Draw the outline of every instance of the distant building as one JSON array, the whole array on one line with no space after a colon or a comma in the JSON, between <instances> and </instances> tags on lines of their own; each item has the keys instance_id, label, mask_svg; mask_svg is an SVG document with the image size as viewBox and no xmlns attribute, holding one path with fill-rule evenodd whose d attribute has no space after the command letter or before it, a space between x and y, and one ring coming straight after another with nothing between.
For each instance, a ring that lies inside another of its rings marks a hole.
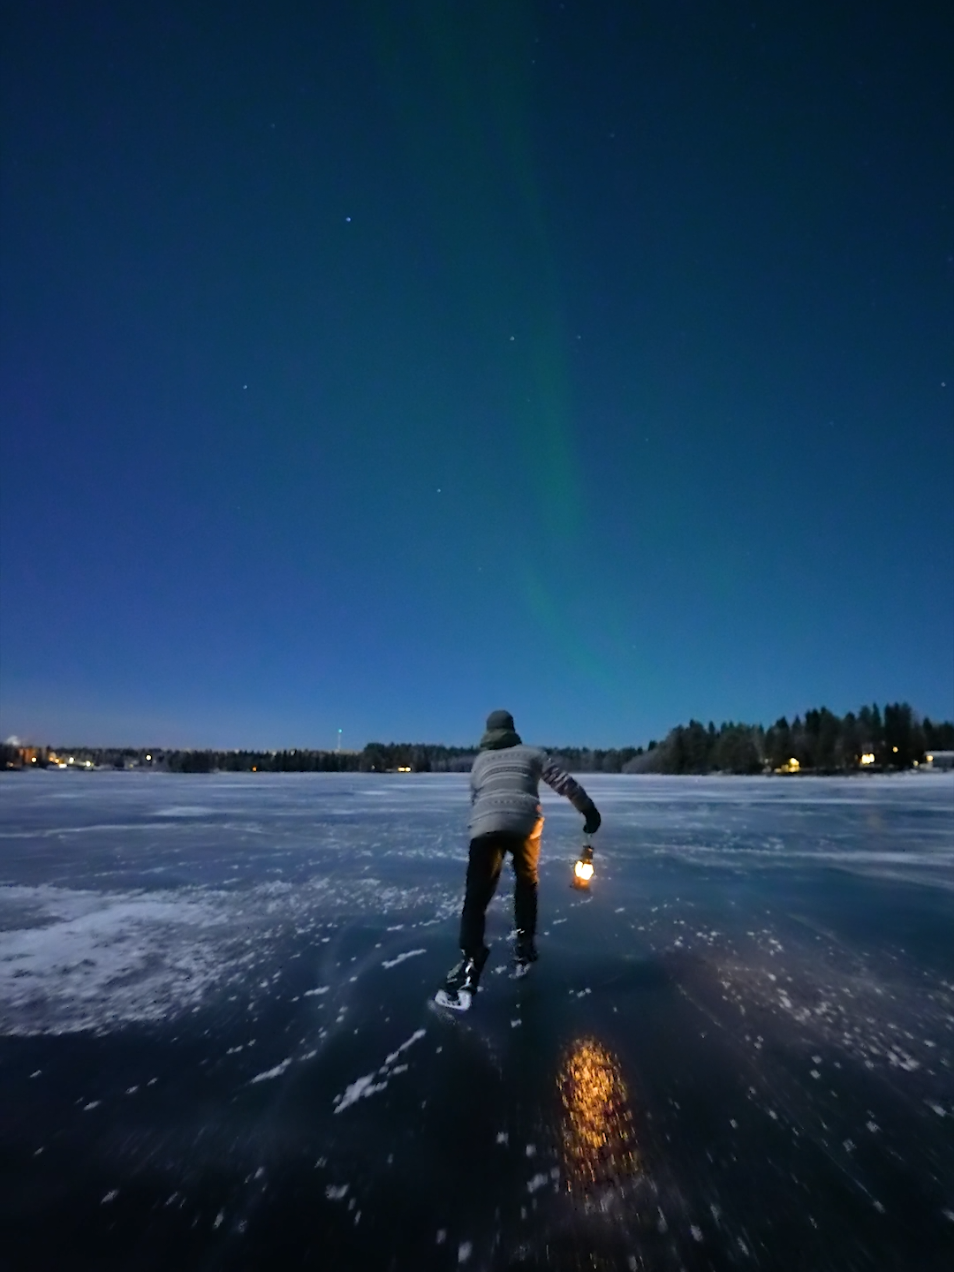
<instances>
[{"instance_id":1,"label":"distant building","mask_svg":"<svg viewBox=\"0 0 954 1272\"><path fill-rule=\"evenodd\" d=\"M954 751L934 751L928 752L925 756L925 767L938 770L950 770L954 769Z\"/></svg>"}]
</instances>

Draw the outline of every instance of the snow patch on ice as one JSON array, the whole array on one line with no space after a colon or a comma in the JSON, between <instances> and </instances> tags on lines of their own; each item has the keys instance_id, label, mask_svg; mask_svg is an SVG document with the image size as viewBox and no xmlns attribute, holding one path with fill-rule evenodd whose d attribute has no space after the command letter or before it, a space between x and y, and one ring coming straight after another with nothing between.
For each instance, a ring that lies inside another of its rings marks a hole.
<instances>
[{"instance_id":1,"label":"snow patch on ice","mask_svg":"<svg viewBox=\"0 0 954 1272\"><path fill-rule=\"evenodd\" d=\"M213 815L215 810L206 806L181 805L177 806L170 806L156 811L155 816L172 818L181 817L200 817Z\"/></svg>"},{"instance_id":2,"label":"snow patch on ice","mask_svg":"<svg viewBox=\"0 0 954 1272\"><path fill-rule=\"evenodd\" d=\"M400 1044L394 1052L388 1054L385 1061L385 1067L393 1063L398 1057L402 1053L412 1046L418 1041L426 1036L426 1031L422 1028L415 1031L404 1043Z\"/></svg>"},{"instance_id":3,"label":"snow patch on ice","mask_svg":"<svg viewBox=\"0 0 954 1272\"><path fill-rule=\"evenodd\" d=\"M29 909L43 924L0 931L0 1017L6 1034L67 1033L118 1025L130 1021L157 1021L195 1006L220 974L220 962L211 945L216 930L226 919L207 898L168 892L106 894L44 885L36 887L0 887L0 901Z\"/></svg>"},{"instance_id":4,"label":"snow patch on ice","mask_svg":"<svg viewBox=\"0 0 954 1272\"><path fill-rule=\"evenodd\" d=\"M413 957L425 954L427 950L423 949L417 949L402 953L397 956L392 960L387 960L382 962L381 966L386 969L392 968Z\"/></svg>"},{"instance_id":5,"label":"snow patch on ice","mask_svg":"<svg viewBox=\"0 0 954 1272\"><path fill-rule=\"evenodd\" d=\"M334 1097L334 1113L339 1114L362 1098L367 1098L376 1093L385 1090L390 1079L397 1074L406 1071L408 1066L395 1064L401 1054L426 1035L425 1029L419 1029L393 1052L388 1055L382 1065L372 1073L361 1076L349 1085L342 1094Z\"/></svg>"},{"instance_id":6,"label":"snow patch on ice","mask_svg":"<svg viewBox=\"0 0 954 1272\"><path fill-rule=\"evenodd\" d=\"M285 1073L292 1063L292 1058L287 1058L273 1068L258 1074L250 1080L250 1084L258 1083L264 1081L276 1079Z\"/></svg>"},{"instance_id":7,"label":"snow patch on ice","mask_svg":"<svg viewBox=\"0 0 954 1272\"><path fill-rule=\"evenodd\" d=\"M360 1099L368 1097L376 1092L383 1091L387 1086L387 1081L375 1084L374 1082L375 1072L360 1077L346 1087L345 1092L334 1098L335 1113L340 1113Z\"/></svg>"}]
</instances>

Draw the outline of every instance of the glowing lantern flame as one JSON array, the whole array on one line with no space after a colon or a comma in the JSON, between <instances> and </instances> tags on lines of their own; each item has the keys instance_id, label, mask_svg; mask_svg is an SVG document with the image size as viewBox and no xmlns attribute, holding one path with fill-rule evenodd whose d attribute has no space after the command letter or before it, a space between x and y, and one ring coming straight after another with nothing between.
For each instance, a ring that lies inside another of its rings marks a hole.
<instances>
[{"instance_id":1,"label":"glowing lantern flame","mask_svg":"<svg viewBox=\"0 0 954 1272\"><path fill-rule=\"evenodd\" d=\"M579 888L586 889L594 873L592 844L586 843L580 853L579 857L574 866L573 886Z\"/></svg>"}]
</instances>

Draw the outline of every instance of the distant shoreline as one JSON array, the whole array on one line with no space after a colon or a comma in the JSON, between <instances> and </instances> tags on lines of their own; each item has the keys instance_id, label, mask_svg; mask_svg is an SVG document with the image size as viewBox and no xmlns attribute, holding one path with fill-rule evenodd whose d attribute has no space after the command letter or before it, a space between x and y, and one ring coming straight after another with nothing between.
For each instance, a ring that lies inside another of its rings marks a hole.
<instances>
[{"instance_id":1,"label":"distant shoreline","mask_svg":"<svg viewBox=\"0 0 954 1272\"><path fill-rule=\"evenodd\" d=\"M0 770L0 774L10 775L31 772L55 772L72 771L89 774L146 773L159 777L208 776L253 776L260 778L279 776L295 777L348 775L362 777L396 776L409 778L424 777L466 776L469 771L463 769L415 772L397 769L375 770L351 769L329 770L269 770L214 768L195 770L170 769L166 767L129 765L121 768L113 765L71 766L46 765L38 767L15 766ZM954 771L952 766L919 765L908 769L870 767L852 770L800 770L796 772L778 772L770 770L753 773L737 773L715 770L702 773L620 772L612 773L570 768L566 770L575 776L587 779L613 777L640 779L674 778L679 779L776 779L780 781L796 781L804 779L836 779L867 780L883 777L916 779L951 775Z\"/></svg>"},{"instance_id":2,"label":"distant shoreline","mask_svg":"<svg viewBox=\"0 0 954 1272\"><path fill-rule=\"evenodd\" d=\"M661 743L651 739L647 746L600 748L559 746L543 747L560 766L576 774L611 773L684 776L719 775L837 776L954 767L954 723L921 718L907 703L864 706L840 718L824 707L787 720L784 716L769 727L732 722L704 725L695 719L671 729ZM27 744L13 738L0 745L0 768L147 769L187 773L236 772L388 772L411 773L469 772L478 751L476 746L370 741L361 750L300 748L286 749L50 746Z\"/></svg>"}]
</instances>

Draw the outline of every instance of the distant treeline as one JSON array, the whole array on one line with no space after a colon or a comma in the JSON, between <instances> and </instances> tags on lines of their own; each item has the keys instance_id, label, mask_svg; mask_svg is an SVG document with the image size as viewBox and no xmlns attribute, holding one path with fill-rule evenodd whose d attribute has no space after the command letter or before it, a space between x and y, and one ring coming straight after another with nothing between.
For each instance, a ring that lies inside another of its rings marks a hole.
<instances>
[{"instance_id":1,"label":"distant treeline","mask_svg":"<svg viewBox=\"0 0 954 1272\"><path fill-rule=\"evenodd\" d=\"M204 772L214 768L223 771L296 772L383 772L401 770L416 772L440 772L469 771L475 753L473 748L450 747L435 745L370 743L360 752L305 750L301 749L263 752L198 752L178 751L165 753L165 763L170 771L189 772Z\"/></svg>"},{"instance_id":2,"label":"distant treeline","mask_svg":"<svg viewBox=\"0 0 954 1272\"><path fill-rule=\"evenodd\" d=\"M927 753L954 749L954 723L934 724L929 718L919 719L907 703L886 704L883 715L876 704L840 718L824 707L789 721L783 717L767 730L760 725L725 723L718 728L712 723L706 726L694 720L671 731L660 745L654 746L627 766L627 771L669 774L702 774L712 772L751 774L767 771L838 773L860 770L903 770L924 762Z\"/></svg>"},{"instance_id":3,"label":"distant treeline","mask_svg":"<svg viewBox=\"0 0 954 1272\"><path fill-rule=\"evenodd\" d=\"M74 768L141 768L183 773L231 772L382 772L403 769L415 772L469 771L476 749L435 745L370 743L361 751L334 751L306 749L267 750L205 750L153 748L29 747L0 744L0 768L64 766Z\"/></svg>"},{"instance_id":4,"label":"distant treeline","mask_svg":"<svg viewBox=\"0 0 954 1272\"><path fill-rule=\"evenodd\" d=\"M824 707L788 721L783 717L770 727L730 722L704 725L695 720L671 730L664 740L641 747L597 749L556 746L548 749L555 758L573 772L685 774L725 773L752 774L775 771L828 773L907 769L923 762L929 752L954 750L954 724L919 718L907 703L885 705L883 713L876 704L840 718ZM260 751L173 750L158 748L23 747L4 743L0 748L0 768L45 767L53 764L79 768L145 768L184 773L231 772L468 772L477 749L424 744L370 742L361 752L300 749Z\"/></svg>"}]
</instances>

